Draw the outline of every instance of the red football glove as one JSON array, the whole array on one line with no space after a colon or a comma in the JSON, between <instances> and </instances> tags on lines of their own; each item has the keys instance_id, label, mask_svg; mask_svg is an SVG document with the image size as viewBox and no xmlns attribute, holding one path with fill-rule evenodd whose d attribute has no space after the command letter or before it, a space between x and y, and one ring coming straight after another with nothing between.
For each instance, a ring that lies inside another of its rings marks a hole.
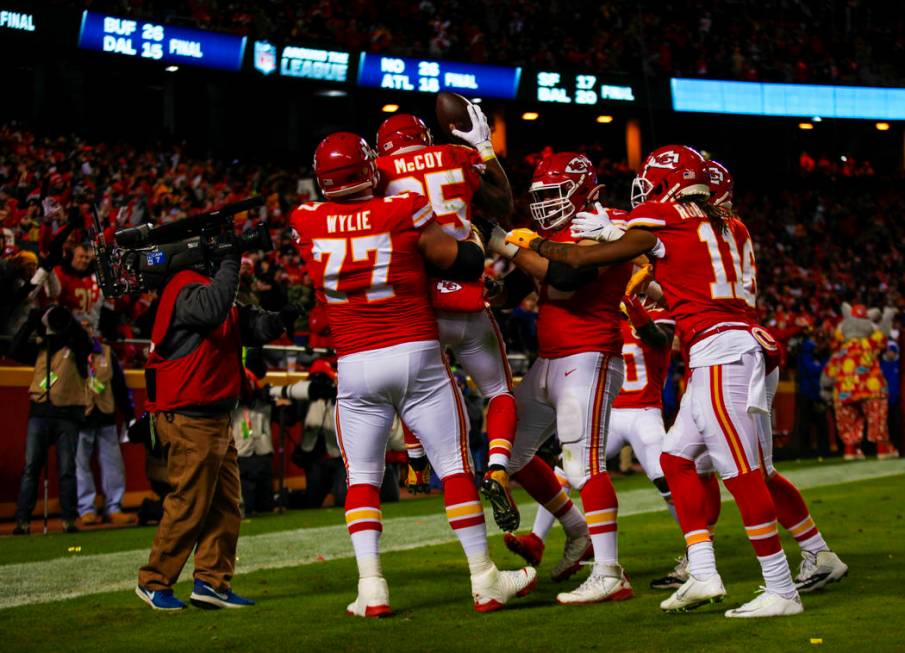
<instances>
[{"instance_id":1,"label":"red football glove","mask_svg":"<svg viewBox=\"0 0 905 653\"><path fill-rule=\"evenodd\" d=\"M625 311L632 325L636 330L642 328L651 322L651 318L647 311L642 304L636 295L625 295L622 300Z\"/></svg>"}]
</instances>

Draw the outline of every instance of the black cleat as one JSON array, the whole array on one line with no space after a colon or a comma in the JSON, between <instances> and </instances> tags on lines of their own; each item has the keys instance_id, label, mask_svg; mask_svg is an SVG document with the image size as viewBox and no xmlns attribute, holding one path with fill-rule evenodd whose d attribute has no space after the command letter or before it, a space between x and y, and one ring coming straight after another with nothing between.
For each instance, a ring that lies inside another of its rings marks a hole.
<instances>
[{"instance_id":1,"label":"black cleat","mask_svg":"<svg viewBox=\"0 0 905 653\"><path fill-rule=\"evenodd\" d=\"M494 465L487 471L481 483L480 492L490 503L493 511L494 521L501 530L511 532L518 529L520 522L520 514L518 508L511 495L509 488L509 481L507 472L502 467Z\"/></svg>"}]
</instances>

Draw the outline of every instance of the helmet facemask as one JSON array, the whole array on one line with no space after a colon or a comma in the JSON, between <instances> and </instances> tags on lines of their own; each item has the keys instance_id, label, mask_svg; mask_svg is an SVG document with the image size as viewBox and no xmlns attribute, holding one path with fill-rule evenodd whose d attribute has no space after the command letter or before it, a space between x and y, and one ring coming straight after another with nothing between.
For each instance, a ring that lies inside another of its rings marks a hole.
<instances>
[{"instance_id":1,"label":"helmet facemask","mask_svg":"<svg viewBox=\"0 0 905 653\"><path fill-rule=\"evenodd\" d=\"M633 180L631 188L631 205L634 208L646 201L647 197L655 186L645 177L639 174Z\"/></svg>"},{"instance_id":2,"label":"helmet facemask","mask_svg":"<svg viewBox=\"0 0 905 653\"><path fill-rule=\"evenodd\" d=\"M542 182L534 182L529 189L533 201L529 205L532 217L545 230L555 230L562 226L575 214L576 208L571 198L579 187L571 178L561 182L546 184Z\"/></svg>"}]
</instances>

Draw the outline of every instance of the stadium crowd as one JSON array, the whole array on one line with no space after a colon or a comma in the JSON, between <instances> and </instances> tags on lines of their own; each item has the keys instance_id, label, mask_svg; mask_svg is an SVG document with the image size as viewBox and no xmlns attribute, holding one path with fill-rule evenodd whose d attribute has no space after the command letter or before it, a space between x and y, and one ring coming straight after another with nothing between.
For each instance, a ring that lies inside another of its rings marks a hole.
<instances>
[{"instance_id":1,"label":"stadium crowd","mask_svg":"<svg viewBox=\"0 0 905 653\"><path fill-rule=\"evenodd\" d=\"M595 3L554 0L548 3L459 0L395 0L378 4L362 2L336 3L321 0L299 3L276 0L255 3L248 0L81 0L78 4L94 10L241 33L257 38L404 55L439 57L479 62L537 66L566 66L611 73L712 77L762 81L829 82L892 85L905 79L905 25L901 5L842 0L814 4L781 0L708 3L686 0L663 3L616 0ZM57 4L72 6L71 1L55 0Z\"/></svg>"}]
</instances>

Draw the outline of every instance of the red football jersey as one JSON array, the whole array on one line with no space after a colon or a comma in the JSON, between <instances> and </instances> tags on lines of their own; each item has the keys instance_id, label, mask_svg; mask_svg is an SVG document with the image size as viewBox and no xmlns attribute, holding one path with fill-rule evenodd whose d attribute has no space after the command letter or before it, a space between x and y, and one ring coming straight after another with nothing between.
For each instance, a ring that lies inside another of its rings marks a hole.
<instances>
[{"instance_id":1,"label":"red football jersey","mask_svg":"<svg viewBox=\"0 0 905 653\"><path fill-rule=\"evenodd\" d=\"M644 202L631 211L626 221L627 228L644 228L653 230L662 243L662 257L653 259L655 279L662 288L666 301L677 324L678 336L685 347L692 343L697 335L718 324L725 322L751 323L751 309L754 305L754 298L744 280L752 278L753 247L749 236L742 242L736 239L740 234L729 224L726 230L715 230L703 211L695 204Z\"/></svg>"},{"instance_id":2,"label":"red football jersey","mask_svg":"<svg viewBox=\"0 0 905 653\"><path fill-rule=\"evenodd\" d=\"M625 376L621 391L616 397L613 407L634 409L654 407L662 409L662 396L671 358L672 346L656 348L640 339L628 320L622 320L622 333L624 341L622 352L625 369ZM674 326L675 322L666 310L662 309L647 310L654 323Z\"/></svg>"},{"instance_id":3,"label":"red football jersey","mask_svg":"<svg viewBox=\"0 0 905 653\"><path fill-rule=\"evenodd\" d=\"M405 192L415 192L428 198L438 222L447 233L459 240L467 238L471 232L471 202L481 183L481 174L486 166L474 149L458 145L435 145L415 148L409 151L379 157L380 183L378 190L381 194L390 195ZM431 299L435 309L457 312L471 312L484 310L484 285L482 279L466 282L431 279Z\"/></svg>"},{"instance_id":4,"label":"red football jersey","mask_svg":"<svg viewBox=\"0 0 905 653\"><path fill-rule=\"evenodd\" d=\"M541 285L538 307L539 311L537 329L540 356L547 358L557 358L584 352L602 352L619 355L622 349L621 316L619 306L632 272L632 264L628 262L602 269L595 280L584 285L572 293L564 293L546 284ZM567 226L557 232L549 233L546 237L557 242L576 242Z\"/></svg>"},{"instance_id":5,"label":"red football jersey","mask_svg":"<svg viewBox=\"0 0 905 653\"><path fill-rule=\"evenodd\" d=\"M96 277L93 273L84 276L80 276L66 272L62 266L57 266L54 271L61 284L61 293L58 299L58 303L76 313L91 314L100 300L100 291Z\"/></svg>"},{"instance_id":6,"label":"red football jersey","mask_svg":"<svg viewBox=\"0 0 905 653\"><path fill-rule=\"evenodd\" d=\"M320 301L325 304L335 349L339 356L411 342L438 339L436 318L428 299L424 259L418 246L420 233L434 218L430 205L418 194L406 194L346 202L309 202L301 205L291 214L290 223L297 235L297 243Z\"/></svg>"}]
</instances>

